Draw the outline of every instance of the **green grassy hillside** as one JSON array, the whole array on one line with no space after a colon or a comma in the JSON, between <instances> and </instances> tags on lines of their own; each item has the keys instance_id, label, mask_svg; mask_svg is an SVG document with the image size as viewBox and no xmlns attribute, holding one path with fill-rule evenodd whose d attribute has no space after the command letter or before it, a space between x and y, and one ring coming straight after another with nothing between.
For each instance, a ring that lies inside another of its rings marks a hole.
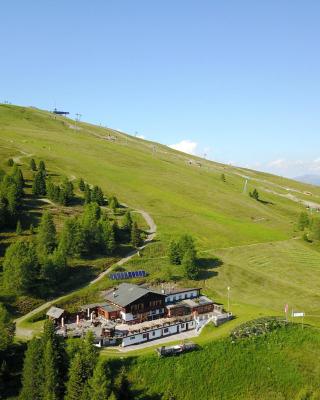
<instances>
[{"instance_id":1,"label":"green grassy hillside","mask_svg":"<svg viewBox=\"0 0 320 400\"><path fill-rule=\"evenodd\" d=\"M136 399L212 400L216 399L227 400L235 399L240 400L265 400L270 399L285 400L320 399L319 384L319 365L317 361L319 356L320 335L318 331L308 328L303 330L299 327L291 326L255 339L247 339L235 344L229 338L213 342L197 351L177 357L170 357L159 360L155 354L122 360L122 364L126 366L129 378L133 383L131 389ZM114 367L119 367L117 362Z\"/></svg>"},{"instance_id":2,"label":"green grassy hillside","mask_svg":"<svg viewBox=\"0 0 320 400\"><path fill-rule=\"evenodd\" d=\"M36 160L45 159L51 170L74 179L81 177L100 186L109 195L116 194L118 198L135 208L145 210L151 214L158 227L157 242L146 250L141 259L133 259L129 265L143 266L154 276L165 271L171 276L181 272L169 266L165 250L168 241L177 234L190 233L194 235L205 266L201 279L201 285L219 300L226 302L226 286L231 285L232 305L245 304L281 312L286 301L295 307L302 307L312 312L319 307L320 299L317 288L320 277L318 270L320 255L317 248L294 238L300 235L295 226L299 212L305 208L298 200L320 202L320 188L315 187L267 174L224 165L190 156L161 145L135 138L113 130L77 122L37 109L6 105L0 105L0 157L4 161L10 157L21 163L27 163L32 155ZM245 177L250 178L247 191L257 188L263 202L256 201L243 192ZM223 264L217 268L211 262L213 254L222 257ZM221 173L225 174L226 182L221 181ZM196 161L202 163L200 168Z\"/></svg>"}]
</instances>

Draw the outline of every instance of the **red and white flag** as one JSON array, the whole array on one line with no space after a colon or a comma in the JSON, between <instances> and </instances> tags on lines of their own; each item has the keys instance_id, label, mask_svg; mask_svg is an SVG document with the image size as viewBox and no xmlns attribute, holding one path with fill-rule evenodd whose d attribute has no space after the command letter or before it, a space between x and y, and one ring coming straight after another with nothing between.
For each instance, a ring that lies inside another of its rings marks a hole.
<instances>
[{"instance_id":1,"label":"red and white flag","mask_svg":"<svg viewBox=\"0 0 320 400\"><path fill-rule=\"evenodd\" d=\"M288 312L288 304L286 304L284 310L287 315Z\"/></svg>"}]
</instances>

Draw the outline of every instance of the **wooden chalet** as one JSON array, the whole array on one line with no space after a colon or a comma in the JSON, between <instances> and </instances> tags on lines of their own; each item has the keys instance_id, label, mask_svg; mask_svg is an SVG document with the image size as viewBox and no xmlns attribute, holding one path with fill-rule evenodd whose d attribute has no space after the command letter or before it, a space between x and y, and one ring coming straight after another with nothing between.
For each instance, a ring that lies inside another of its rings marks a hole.
<instances>
[{"instance_id":1,"label":"wooden chalet","mask_svg":"<svg viewBox=\"0 0 320 400\"><path fill-rule=\"evenodd\" d=\"M135 323L150 320L162 317L165 312L165 295L141 286L127 283L121 283L117 288L107 292L105 299L108 305L100 307L98 311L99 315L112 315L113 318L120 317L124 322Z\"/></svg>"}]
</instances>

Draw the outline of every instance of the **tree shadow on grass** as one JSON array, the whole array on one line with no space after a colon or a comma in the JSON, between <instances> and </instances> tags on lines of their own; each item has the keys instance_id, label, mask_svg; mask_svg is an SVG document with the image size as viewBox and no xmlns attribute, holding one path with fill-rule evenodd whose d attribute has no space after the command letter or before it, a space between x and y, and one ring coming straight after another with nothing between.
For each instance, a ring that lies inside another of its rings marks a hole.
<instances>
[{"instance_id":1,"label":"tree shadow on grass","mask_svg":"<svg viewBox=\"0 0 320 400\"><path fill-rule=\"evenodd\" d=\"M199 266L200 270L198 280L204 280L209 279L218 275L218 272L214 270L223 265L223 264L222 260L217 257L211 257L207 258L203 257L201 257L197 259L197 265Z\"/></svg>"},{"instance_id":2,"label":"tree shadow on grass","mask_svg":"<svg viewBox=\"0 0 320 400\"><path fill-rule=\"evenodd\" d=\"M260 199L257 200L257 201L265 205L274 205L274 203L273 202Z\"/></svg>"}]
</instances>

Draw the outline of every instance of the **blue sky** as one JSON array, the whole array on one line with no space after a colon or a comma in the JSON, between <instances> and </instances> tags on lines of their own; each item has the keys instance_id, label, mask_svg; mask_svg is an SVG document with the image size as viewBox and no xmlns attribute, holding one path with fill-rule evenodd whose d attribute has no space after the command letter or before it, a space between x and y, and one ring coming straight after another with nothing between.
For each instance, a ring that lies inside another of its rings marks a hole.
<instances>
[{"instance_id":1,"label":"blue sky","mask_svg":"<svg viewBox=\"0 0 320 400\"><path fill-rule=\"evenodd\" d=\"M1 4L1 24L0 100L23 105L32 105L47 109L55 107L81 113L84 120L109 126L156 141L200 154L205 154L212 159L269 171L288 176L320 172L320 50L320 1L270 0L265 1L165 0L92 0L20 1L12 0Z\"/></svg>"}]
</instances>

